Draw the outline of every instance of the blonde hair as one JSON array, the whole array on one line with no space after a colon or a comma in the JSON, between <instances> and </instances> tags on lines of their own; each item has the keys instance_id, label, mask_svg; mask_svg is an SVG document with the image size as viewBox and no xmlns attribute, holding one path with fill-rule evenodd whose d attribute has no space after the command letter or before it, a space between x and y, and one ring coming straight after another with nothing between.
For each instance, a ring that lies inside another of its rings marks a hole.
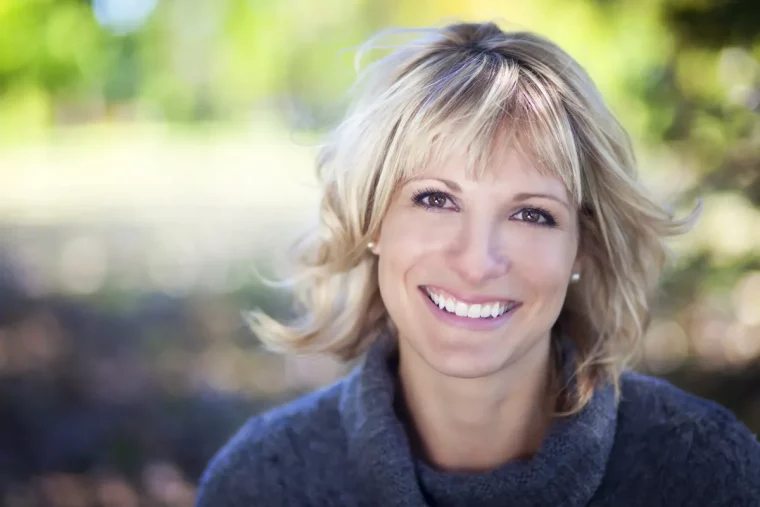
<instances>
[{"instance_id":1,"label":"blonde hair","mask_svg":"<svg viewBox=\"0 0 760 507\"><path fill-rule=\"evenodd\" d=\"M630 138L606 106L589 76L575 60L549 40L528 32L505 32L493 23L463 23L411 31L420 37L392 47L393 51L362 69L354 89L355 99L342 120L329 135L317 159L322 195L318 225L294 245L292 274L281 284L292 290L302 316L285 325L257 310L249 314L252 330L269 349L283 352L330 353L347 360L361 354L378 335L392 326L377 286L377 258L367 250L367 243L376 234L398 184L416 170L455 152L466 156L467 170L477 174L486 168L495 149L508 141L530 155L540 171L563 180L578 212L583 275L579 283L571 284L556 326L574 341L579 359L575 373L577 392L565 407L570 413L581 409L603 379L611 379L619 393L619 375L649 324L649 301L669 254L662 239L688 231L696 220L702 203L686 218L678 221L671 211L656 203L637 181L637 171ZM359 56L375 46L391 30L366 42Z\"/></svg>"}]
</instances>

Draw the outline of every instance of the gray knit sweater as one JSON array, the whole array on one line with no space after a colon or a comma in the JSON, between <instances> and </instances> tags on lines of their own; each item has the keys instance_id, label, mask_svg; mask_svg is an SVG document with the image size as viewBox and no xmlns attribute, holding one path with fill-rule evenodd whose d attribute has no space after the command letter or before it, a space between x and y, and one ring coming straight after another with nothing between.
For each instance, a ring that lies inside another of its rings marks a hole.
<instances>
[{"instance_id":1,"label":"gray knit sweater","mask_svg":"<svg viewBox=\"0 0 760 507\"><path fill-rule=\"evenodd\" d=\"M512 507L561 506L668 507L693 506L760 507L760 443L729 411L713 403L688 394L663 381L628 371L622 378L622 398L617 406L611 386L598 389L589 404L575 417L555 420L538 453L529 460L513 460L485 474L442 474L411 453L409 441L393 407L396 384L393 339L383 337L373 345L362 364L340 382L250 419L213 459L202 477L196 507L379 506L495 506Z\"/></svg>"}]
</instances>

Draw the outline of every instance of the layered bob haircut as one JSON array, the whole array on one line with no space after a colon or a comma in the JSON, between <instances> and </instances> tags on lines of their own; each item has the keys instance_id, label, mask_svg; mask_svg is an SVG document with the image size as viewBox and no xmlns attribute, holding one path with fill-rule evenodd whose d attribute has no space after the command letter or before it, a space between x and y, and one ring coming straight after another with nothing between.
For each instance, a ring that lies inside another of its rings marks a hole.
<instances>
[{"instance_id":1,"label":"layered bob haircut","mask_svg":"<svg viewBox=\"0 0 760 507\"><path fill-rule=\"evenodd\" d=\"M392 50L360 71L350 108L320 150L317 170L322 192L318 224L294 245L291 272L280 284L293 292L300 317L285 325L258 311L251 312L249 321L255 334L270 349L283 352L330 353L346 360L360 355L380 333L394 330L378 289L377 258L367 250L367 243L377 233L396 188L418 170L454 154L465 156L468 173L475 177L487 169L494 151L509 143L528 156L540 172L562 180L578 213L582 279L570 286L555 328L571 338L577 347L576 394L564 407L569 413L582 409L599 383L611 379L619 392L619 376L650 323L650 299L670 254L663 239L688 231L697 219L701 203L685 219L676 219L672 211L655 202L637 180L637 167L628 135L605 105L598 90L581 66L554 43L530 32L505 32L493 23L461 23L413 31L415 40L392 46L378 44L394 30L369 39L358 55L379 47Z\"/></svg>"}]
</instances>

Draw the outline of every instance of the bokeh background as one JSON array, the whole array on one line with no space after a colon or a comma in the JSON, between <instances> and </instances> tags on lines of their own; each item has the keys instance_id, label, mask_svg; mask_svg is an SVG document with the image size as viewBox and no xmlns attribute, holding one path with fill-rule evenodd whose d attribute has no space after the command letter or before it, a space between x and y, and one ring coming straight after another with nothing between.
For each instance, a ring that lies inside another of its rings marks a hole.
<instances>
[{"instance_id":1,"label":"bokeh background","mask_svg":"<svg viewBox=\"0 0 760 507\"><path fill-rule=\"evenodd\" d=\"M644 182L686 212L699 195L704 199L704 214L695 232L672 243L677 260L668 271L637 369L667 378L687 390L725 404L757 434L760 429L760 4L754 0L117 0L0 0L0 504L7 506L192 506L197 480L210 457L248 416L338 378L348 368L325 358L284 358L265 352L244 326L240 311L257 306L286 317L289 299L260 285L255 269L266 272L318 203L312 162L319 137L340 117L354 72L352 48L384 26L427 26L455 19L500 21L505 27L533 29L557 41L585 66L636 141Z\"/></svg>"}]
</instances>

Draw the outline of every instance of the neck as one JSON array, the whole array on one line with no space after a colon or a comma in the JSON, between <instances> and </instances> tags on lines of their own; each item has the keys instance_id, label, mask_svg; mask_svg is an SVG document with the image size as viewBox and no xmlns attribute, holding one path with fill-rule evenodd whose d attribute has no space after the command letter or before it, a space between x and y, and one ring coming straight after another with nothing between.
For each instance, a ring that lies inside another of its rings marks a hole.
<instances>
[{"instance_id":1,"label":"neck","mask_svg":"<svg viewBox=\"0 0 760 507\"><path fill-rule=\"evenodd\" d=\"M485 377L464 379L445 376L428 365L409 347L405 347L402 339L399 348L399 374L401 381L400 411L407 424L413 447L434 467L448 472L471 473L487 471L511 460L528 458L538 450L551 422L555 399L550 392L550 342L548 338L539 341L514 364L502 371Z\"/></svg>"}]
</instances>

